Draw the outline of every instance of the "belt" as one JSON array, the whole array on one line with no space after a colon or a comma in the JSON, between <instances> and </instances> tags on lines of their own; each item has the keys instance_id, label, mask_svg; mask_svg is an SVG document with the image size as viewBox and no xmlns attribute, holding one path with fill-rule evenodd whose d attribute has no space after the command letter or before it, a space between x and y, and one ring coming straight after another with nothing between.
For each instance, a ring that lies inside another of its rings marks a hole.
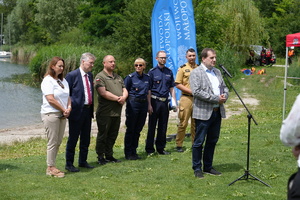
<instances>
[{"instance_id":1,"label":"belt","mask_svg":"<svg viewBox=\"0 0 300 200\"><path fill-rule=\"evenodd\" d=\"M160 97L154 96L156 95L151 95L151 98L156 99L163 102L167 100L167 98Z\"/></svg>"},{"instance_id":2,"label":"belt","mask_svg":"<svg viewBox=\"0 0 300 200\"><path fill-rule=\"evenodd\" d=\"M213 111L219 111L219 107L215 107L214 106Z\"/></svg>"},{"instance_id":3,"label":"belt","mask_svg":"<svg viewBox=\"0 0 300 200\"><path fill-rule=\"evenodd\" d=\"M193 97L193 95L189 94L183 94L181 95L186 96Z\"/></svg>"},{"instance_id":4,"label":"belt","mask_svg":"<svg viewBox=\"0 0 300 200\"><path fill-rule=\"evenodd\" d=\"M84 105L84 108L90 108L92 106L90 105Z\"/></svg>"},{"instance_id":5,"label":"belt","mask_svg":"<svg viewBox=\"0 0 300 200\"><path fill-rule=\"evenodd\" d=\"M146 97L145 99L140 98L130 97L127 99L132 100L138 102L146 102L147 101Z\"/></svg>"}]
</instances>

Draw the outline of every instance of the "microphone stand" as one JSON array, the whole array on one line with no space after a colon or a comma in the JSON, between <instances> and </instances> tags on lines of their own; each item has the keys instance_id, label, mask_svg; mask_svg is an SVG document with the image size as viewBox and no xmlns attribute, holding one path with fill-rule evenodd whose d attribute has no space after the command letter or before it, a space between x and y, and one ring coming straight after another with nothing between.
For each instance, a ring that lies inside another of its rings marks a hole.
<instances>
[{"instance_id":1,"label":"microphone stand","mask_svg":"<svg viewBox=\"0 0 300 200\"><path fill-rule=\"evenodd\" d=\"M255 125L259 125L257 123L250 112L237 92L229 80L227 76L229 76L223 68L223 72L224 76L239 99L243 105L246 110L248 114L247 116L248 120L248 136L247 153L247 166L244 174L232 182L227 186L229 186L236 182L240 180L249 180L247 179L257 180L264 184L265 185L271 187L271 186L261 180L250 173L249 167L250 155L250 137L251 119L252 119L255 124ZM253 178L248 178L251 177Z\"/></svg>"}]
</instances>

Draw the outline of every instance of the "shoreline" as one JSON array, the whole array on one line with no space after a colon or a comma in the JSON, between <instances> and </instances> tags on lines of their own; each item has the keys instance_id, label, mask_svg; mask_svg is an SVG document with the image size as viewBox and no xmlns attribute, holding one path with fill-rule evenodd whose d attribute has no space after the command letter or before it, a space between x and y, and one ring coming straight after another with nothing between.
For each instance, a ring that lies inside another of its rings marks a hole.
<instances>
[{"instance_id":1,"label":"shoreline","mask_svg":"<svg viewBox=\"0 0 300 200\"><path fill-rule=\"evenodd\" d=\"M15 142L25 142L33 138L41 137L46 139L45 131L44 126L42 121L39 123L26 125L24 126L20 126L9 128L0 129L0 145L11 145ZM91 136L92 136L96 137L97 135L98 129L96 119L96 115L94 112L94 119L92 119ZM125 116L125 110L126 106L124 105L122 109L120 131L124 131L125 121L126 117ZM68 137L69 127L68 122L67 120L64 137Z\"/></svg>"},{"instance_id":2,"label":"shoreline","mask_svg":"<svg viewBox=\"0 0 300 200\"><path fill-rule=\"evenodd\" d=\"M30 139L30 138L39 137L43 137L44 133L44 128L42 123L38 124L36 124L23 126L10 128L0 129L0 145L4 145L7 144L7 145L11 144L15 142L24 142Z\"/></svg>"},{"instance_id":3,"label":"shoreline","mask_svg":"<svg viewBox=\"0 0 300 200\"><path fill-rule=\"evenodd\" d=\"M42 122L40 123L10 128L0 129L0 145L11 145L15 142L25 142L33 138L39 137L46 138L44 127ZM226 113L226 117L227 119L234 115L239 115L245 110L240 106L236 107L234 111L228 108L228 105L225 105ZM244 101L247 104L255 107L259 105L259 101L255 97L251 97L250 95L245 93L243 96L245 96ZM123 106L121 117L120 132L125 132L126 128L125 123L125 110L126 106ZM92 125L91 136L97 136L98 129L95 117L92 121ZM170 111L169 123L173 120L177 121L177 112ZM238 98L236 96L231 98L231 102L235 104L239 102ZM67 137L69 128L67 122L65 130L65 134L64 137ZM146 119L146 124L148 123L148 119Z\"/></svg>"},{"instance_id":4,"label":"shoreline","mask_svg":"<svg viewBox=\"0 0 300 200\"><path fill-rule=\"evenodd\" d=\"M45 128L42 122L38 124L36 124L28 125L10 128L0 129L0 145L11 145L16 142L25 142L33 138L38 138L38 137L42 138L46 138L45 132ZM92 121L92 126L91 135L97 135L97 124L95 120ZM66 125L64 137L67 137L69 128L68 127L68 121Z\"/></svg>"}]
</instances>

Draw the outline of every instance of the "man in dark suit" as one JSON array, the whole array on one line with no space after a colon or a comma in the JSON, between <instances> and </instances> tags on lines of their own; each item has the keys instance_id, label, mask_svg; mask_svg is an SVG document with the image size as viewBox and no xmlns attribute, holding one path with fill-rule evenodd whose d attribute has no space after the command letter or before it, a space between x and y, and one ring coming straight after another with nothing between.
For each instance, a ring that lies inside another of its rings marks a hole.
<instances>
[{"instance_id":1,"label":"man in dark suit","mask_svg":"<svg viewBox=\"0 0 300 200\"><path fill-rule=\"evenodd\" d=\"M90 138L91 126L93 115L93 106L94 108L93 99L94 94L93 81L93 77L91 71L94 65L95 57L92 53L83 53L80 60L80 67L74 71L70 72L66 75L66 79L68 82L70 90L70 95L72 103L72 110L69 117L69 137L67 142L66 153L66 164L65 169L71 172L79 172L79 169L74 167L73 163L74 163L75 150L78 139L80 136L79 153L79 159L78 161L79 167L90 168L94 168L87 163L88 150L90 143Z\"/></svg>"},{"instance_id":2,"label":"man in dark suit","mask_svg":"<svg viewBox=\"0 0 300 200\"><path fill-rule=\"evenodd\" d=\"M300 105L300 95L298 95L296 100L289 114L286 119L282 122L282 124L280 132L280 138L283 143L288 146L292 146L293 148L292 152L294 156L297 160L298 168L298 172L293 174L289 179L288 182L288 188L287 186L288 192L288 200L299 200L300 198L300 144Z\"/></svg>"}]
</instances>

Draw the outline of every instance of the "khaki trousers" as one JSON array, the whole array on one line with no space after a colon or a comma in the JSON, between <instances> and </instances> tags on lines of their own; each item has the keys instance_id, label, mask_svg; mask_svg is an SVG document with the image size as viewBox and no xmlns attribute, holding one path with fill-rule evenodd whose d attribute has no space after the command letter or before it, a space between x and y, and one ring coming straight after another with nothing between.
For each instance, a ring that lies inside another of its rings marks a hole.
<instances>
[{"instance_id":1,"label":"khaki trousers","mask_svg":"<svg viewBox=\"0 0 300 200\"><path fill-rule=\"evenodd\" d=\"M48 140L47 147L47 166L55 166L56 162L56 157L63 138L66 124L66 119L60 119L59 117L61 114L61 112L53 112L55 113L51 113L41 114L41 117L44 124L45 130L46 135Z\"/></svg>"},{"instance_id":2,"label":"khaki trousers","mask_svg":"<svg viewBox=\"0 0 300 200\"><path fill-rule=\"evenodd\" d=\"M195 134L195 122L193 118L192 119L193 101L193 97L191 96L186 96L182 95L179 102L179 109L178 116L179 120L178 129L176 137L176 143L177 147L182 147L186 132L186 129L190 119L191 121L191 131L192 145L194 140Z\"/></svg>"}]
</instances>

